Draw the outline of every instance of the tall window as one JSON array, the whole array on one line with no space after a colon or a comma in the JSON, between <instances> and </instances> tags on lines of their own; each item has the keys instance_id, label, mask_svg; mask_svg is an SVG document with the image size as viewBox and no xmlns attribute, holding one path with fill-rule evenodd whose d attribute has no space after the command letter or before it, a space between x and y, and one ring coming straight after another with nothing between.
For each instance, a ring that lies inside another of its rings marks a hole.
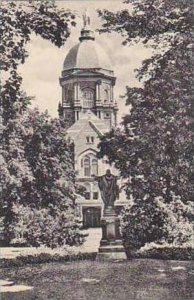
<instances>
[{"instance_id":1,"label":"tall window","mask_svg":"<svg viewBox=\"0 0 194 300\"><path fill-rule=\"evenodd\" d=\"M90 177L91 173L90 166L90 158L87 156L86 156L83 161L84 171L84 176L89 177Z\"/></svg>"},{"instance_id":2,"label":"tall window","mask_svg":"<svg viewBox=\"0 0 194 300\"><path fill-rule=\"evenodd\" d=\"M84 157L81 161L81 166L83 169L83 173L85 177L91 177L91 175L96 175L97 177L98 173L98 162L94 155L93 154L89 154L85 156Z\"/></svg>"},{"instance_id":3,"label":"tall window","mask_svg":"<svg viewBox=\"0 0 194 300\"><path fill-rule=\"evenodd\" d=\"M105 102L108 102L109 100L109 93L108 89L103 90L105 91Z\"/></svg>"},{"instance_id":4,"label":"tall window","mask_svg":"<svg viewBox=\"0 0 194 300\"><path fill-rule=\"evenodd\" d=\"M94 91L90 89L84 89L83 92L83 107L86 108L92 108L94 105Z\"/></svg>"},{"instance_id":5,"label":"tall window","mask_svg":"<svg viewBox=\"0 0 194 300\"><path fill-rule=\"evenodd\" d=\"M92 174L96 176L98 175L98 164L97 159L92 159Z\"/></svg>"},{"instance_id":6,"label":"tall window","mask_svg":"<svg viewBox=\"0 0 194 300\"><path fill-rule=\"evenodd\" d=\"M66 91L67 95L67 101L70 102L73 100L73 90L68 90Z\"/></svg>"}]
</instances>

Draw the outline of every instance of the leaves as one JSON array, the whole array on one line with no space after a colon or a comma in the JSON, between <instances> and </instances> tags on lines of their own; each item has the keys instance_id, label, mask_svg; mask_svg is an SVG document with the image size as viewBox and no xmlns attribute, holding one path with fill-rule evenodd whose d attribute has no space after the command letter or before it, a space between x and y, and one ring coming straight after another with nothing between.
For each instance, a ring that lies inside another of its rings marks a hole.
<instances>
[{"instance_id":1,"label":"leaves","mask_svg":"<svg viewBox=\"0 0 194 300\"><path fill-rule=\"evenodd\" d=\"M130 252L131 251L139 249L147 243L151 243L154 242L158 244L172 243L175 245L180 245L186 242L191 241L193 232L193 227L191 221L193 217L194 211L192 208L185 205L179 199L175 199L169 204L165 204L162 198L158 197L157 196L154 200L147 197L142 201L138 201L134 204L125 208L122 212L121 217L121 229L123 237L126 250Z\"/></svg>"},{"instance_id":2,"label":"leaves","mask_svg":"<svg viewBox=\"0 0 194 300\"><path fill-rule=\"evenodd\" d=\"M14 232L14 236L11 241L11 244L16 245L21 245L38 247L43 245L51 248L62 247L66 245L78 245L84 242L84 235L81 234L79 229L80 227L80 223L79 219L71 209L62 210L60 206L57 206L51 209L49 208L40 208L38 209L29 207L29 206L18 205L14 205L15 222L10 225L12 232Z\"/></svg>"},{"instance_id":3,"label":"leaves","mask_svg":"<svg viewBox=\"0 0 194 300\"><path fill-rule=\"evenodd\" d=\"M54 1L37 1L24 1L19 3L15 1L2 1L0 9L0 16L1 22L0 31L1 69L4 73L4 80L1 84L0 123L1 154L2 159L0 183L2 187L2 195L0 203L4 226L4 237L7 243L22 241L29 245L38 245L42 243L51 246L67 243L72 244L77 242L81 236L79 231L80 225L75 208L75 186L72 156L72 146L66 141L63 129L57 120L51 120L47 114L39 114L37 110L29 111L30 100L21 89L22 79L17 71L19 64L24 63L27 56L26 44L30 41L31 34L34 33L50 41L58 47L62 46L70 35L70 28L75 25L75 15L68 10L59 10L56 6ZM25 223L24 229L21 222ZM31 224L30 218L34 219Z\"/></svg>"},{"instance_id":4,"label":"leaves","mask_svg":"<svg viewBox=\"0 0 194 300\"><path fill-rule=\"evenodd\" d=\"M0 45L1 55L1 70L7 71L11 69L16 69L20 63L24 63L28 54L25 48L26 44L30 41L30 36L33 32L45 39L49 40L58 47L62 46L70 35L70 28L76 24L73 20L75 19L75 15L68 10L58 9L53 2L47 1L26 1L19 4L14 1L12 2L3 1L1 4L0 13L1 24L0 31L1 41Z\"/></svg>"},{"instance_id":5,"label":"leaves","mask_svg":"<svg viewBox=\"0 0 194 300\"><path fill-rule=\"evenodd\" d=\"M144 80L142 88L127 87L126 96L126 102L130 107L130 113L125 116L123 120L122 128L108 134L101 142L101 155L107 155L119 170L124 178L128 179L125 188L128 196L133 196L134 200L143 199L145 194L149 193L150 197L161 196L168 202L172 200L174 194L181 197L181 200L185 202L193 199L194 190L191 179L194 172L194 163L193 158L194 152L194 123L192 110L193 106L193 73L194 63L192 56L193 43L190 25L192 25L190 17L192 13L189 8L193 8L190 1L178 2L162 0L158 1L128 1L133 3L132 12L125 15L125 19L115 17L114 21L108 26L107 17L113 14L108 12L103 16L109 29L114 30L122 24L122 30L126 31L132 41L137 40L126 26L127 21L134 26L136 36L150 40L154 39L154 43L160 42L156 52L150 59L146 60L138 71L138 78ZM142 24L136 22L137 18L148 18L150 14L154 15L155 20L165 20L166 24L172 24L171 28L172 34L168 36L168 47L161 50L160 46L166 39L167 26L163 31L157 26L152 28L147 24L144 33Z\"/></svg>"},{"instance_id":6,"label":"leaves","mask_svg":"<svg viewBox=\"0 0 194 300\"><path fill-rule=\"evenodd\" d=\"M144 61L137 74L138 79L142 81L142 88L135 88L128 86L126 90L126 103L129 107L129 112L123 119L122 126L103 137L100 144L100 157L106 155L109 159L119 170L121 175L125 180L124 188L129 199L134 199L131 207L124 210L122 217L122 225L123 237L127 247L138 248L148 242L165 240L171 243L178 240L182 243L190 238L192 231L192 220L186 212L189 208L189 204L194 198L193 176L194 172L194 150L193 79L194 60L192 55L193 47L193 1L170 1L164 0L152 1L147 0L143 1L134 1L127 1L130 9L115 14L108 11L100 12L105 22L102 31L117 31L124 35L124 44L143 42L154 49L152 57ZM157 199L161 199L162 206L158 204Z\"/></svg>"},{"instance_id":7,"label":"leaves","mask_svg":"<svg viewBox=\"0 0 194 300\"><path fill-rule=\"evenodd\" d=\"M159 0L155 1L149 0L130 0L125 2L129 4L129 8L116 13L116 14L107 10L99 11L99 14L104 21L103 28L99 31L103 32L107 32L115 31L121 33L125 37L124 44L141 41L145 44L152 42L158 44L161 40L163 45L168 45L169 37L172 42L172 34L179 34L187 32L192 32L193 24L193 0L179 0L178 3L174 0L170 1L166 0Z\"/></svg>"},{"instance_id":8,"label":"leaves","mask_svg":"<svg viewBox=\"0 0 194 300\"><path fill-rule=\"evenodd\" d=\"M32 168L34 176L36 179L36 187L41 195L41 205L46 206L50 203L57 204L69 200L70 198L73 206L75 189L75 176L71 152L71 144L68 143L66 139L64 130L59 121L50 119L47 114L40 114L36 109L29 114L27 114L24 123L28 129L29 125L32 129L26 141L26 145L25 149L26 153L26 157Z\"/></svg>"}]
</instances>

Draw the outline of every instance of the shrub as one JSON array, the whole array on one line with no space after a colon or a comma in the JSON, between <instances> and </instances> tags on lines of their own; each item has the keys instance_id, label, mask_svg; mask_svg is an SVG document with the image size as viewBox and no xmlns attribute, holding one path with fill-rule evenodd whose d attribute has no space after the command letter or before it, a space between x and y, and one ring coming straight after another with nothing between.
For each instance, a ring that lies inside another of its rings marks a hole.
<instances>
[{"instance_id":1,"label":"shrub","mask_svg":"<svg viewBox=\"0 0 194 300\"><path fill-rule=\"evenodd\" d=\"M194 260L194 249L193 245L189 244L183 244L182 246L178 246L173 244L168 244L166 243L162 245L157 244L153 243L149 243L151 244L147 244L136 252L134 256L134 257L139 258L163 259L166 260Z\"/></svg>"},{"instance_id":2,"label":"shrub","mask_svg":"<svg viewBox=\"0 0 194 300\"><path fill-rule=\"evenodd\" d=\"M192 224L190 220L191 215L193 215L193 211L191 207L182 203L181 201L176 199L172 203L168 204L164 203L161 198L156 198L153 200L145 199L129 206L124 209L121 214L121 230L123 238L124 245L129 257L132 253L139 249L147 243L156 242L160 244L165 242L170 243L175 243L176 245L180 245L185 242L187 242L191 238L193 231Z\"/></svg>"},{"instance_id":3,"label":"shrub","mask_svg":"<svg viewBox=\"0 0 194 300\"><path fill-rule=\"evenodd\" d=\"M88 253L80 253L80 252L76 254L75 253L71 254L65 254L61 255L57 254L52 255L47 253L41 253L37 255L34 255L20 256L15 259L2 259L0 260L0 264L1 268L5 268L20 267L24 266L27 264L39 264L43 263L60 262L69 262L83 260L95 260L96 256L96 252Z\"/></svg>"},{"instance_id":4,"label":"shrub","mask_svg":"<svg viewBox=\"0 0 194 300\"><path fill-rule=\"evenodd\" d=\"M17 246L29 246L38 247L43 245L49 247L54 248L60 246L70 245L70 246L82 244L86 235L83 234L80 230L81 224L78 217L76 219L74 210L68 209L64 210L59 207L53 207L38 209L27 206L19 205L15 205L13 206L15 218L11 226L12 237L11 244Z\"/></svg>"}]
</instances>

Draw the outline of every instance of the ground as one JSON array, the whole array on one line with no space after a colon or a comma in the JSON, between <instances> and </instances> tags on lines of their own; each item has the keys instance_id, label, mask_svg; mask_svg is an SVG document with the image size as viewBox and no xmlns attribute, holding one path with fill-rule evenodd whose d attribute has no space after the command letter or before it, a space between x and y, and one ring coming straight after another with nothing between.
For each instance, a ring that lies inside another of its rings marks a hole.
<instances>
[{"instance_id":1,"label":"ground","mask_svg":"<svg viewBox=\"0 0 194 300\"><path fill-rule=\"evenodd\" d=\"M5 269L0 270L3 278L12 281L16 284L27 286L33 288L22 292L12 293L2 293L1 300L45 300L49 299L58 300L89 300L93 299L100 300L190 300L194 299L194 262L184 261L169 261L142 259L135 259L135 260L124 262L107 262L85 261L66 263L50 263L23 267L19 268Z\"/></svg>"},{"instance_id":2,"label":"ground","mask_svg":"<svg viewBox=\"0 0 194 300\"><path fill-rule=\"evenodd\" d=\"M134 300L190 300L194 299L194 262L186 261L168 261L145 259L136 259L122 263L114 262L106 262L86 261L63 263L51 263L20 267L21 268L0 269L0 284L1 300L67 300ZM98 248L101 235L101 228L87 230L88 236L86 242L83 246L78 249L82 252L96 252ZM19 255L35 254L42 250L34 248L1 248L1 257L8 258L14 258ZM45 252L49 249L43 249Z\"/></svg>"},{"instance_id":3,"label":"ground","mask_svg":"<svg viewBox=\"0 0 194 300\"><path fill-rule=\"evenodd\" d=\"M62 251L62 249L56 249L52 250L48 248L40 247L41 248L29 247L3 247L1 248L0 249L0 258L13 259L20 255L24 256L29 255L33 255L43 253L48 253L52 254L59 253L59 255ZM96 252L98 251L99 244L100 242L102 229L100 228L91 228L83 231L88 235L83 245L78 248L77 246L77 250L79 252L83 252L87 253Z\"/></svg>"}]
</instances>

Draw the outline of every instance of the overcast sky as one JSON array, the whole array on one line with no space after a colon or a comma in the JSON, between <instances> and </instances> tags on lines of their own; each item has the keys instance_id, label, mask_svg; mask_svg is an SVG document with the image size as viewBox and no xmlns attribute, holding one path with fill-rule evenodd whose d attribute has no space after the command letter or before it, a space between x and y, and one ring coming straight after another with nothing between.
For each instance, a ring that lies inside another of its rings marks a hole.
<instances>
[{"instance_id":1,"label":"overcast sky","mask_svg":"<svg viewBox=\"0 0 194 300\"><path fill-rule=\"evenodd\" d=\"M58 103L61 99L61 88L59 84L59 78L61 74L64 59L72 46L79 42L80 31L83 25L82 15L87 7L87 13L91 19L91 28L95 30L100 27L101 21L98 17L96 10L105 8L114 11L120 10L127 6L119 0L105 1L94 0L66 1L57 1L58 6L70 9L75 11L77 15L76 21L77 25L72 31L71 35L67 42L62 48L58 48L50 43L34 35L27 47L29 53L29 57L26 60L25 64L21 66L19 70L23 78L23 87L29 96L35 96L34 106L38 106L41 111L47 110L51 116L57 116ZM119 118L125 113L127 112L124 99L119 96L125 94L125 85L137 86L138 82L135 76L134 69L138 68L141 64L142 60L150 56L151 51L139 45L131 46L122 46L122 38L118 33L102 34L95 33L96 41L102 46L109 56L112 63L112 68L114 71L117 78L115 89L115 96L117 100L119 109Z\"/></svg>"}]
</instances>

